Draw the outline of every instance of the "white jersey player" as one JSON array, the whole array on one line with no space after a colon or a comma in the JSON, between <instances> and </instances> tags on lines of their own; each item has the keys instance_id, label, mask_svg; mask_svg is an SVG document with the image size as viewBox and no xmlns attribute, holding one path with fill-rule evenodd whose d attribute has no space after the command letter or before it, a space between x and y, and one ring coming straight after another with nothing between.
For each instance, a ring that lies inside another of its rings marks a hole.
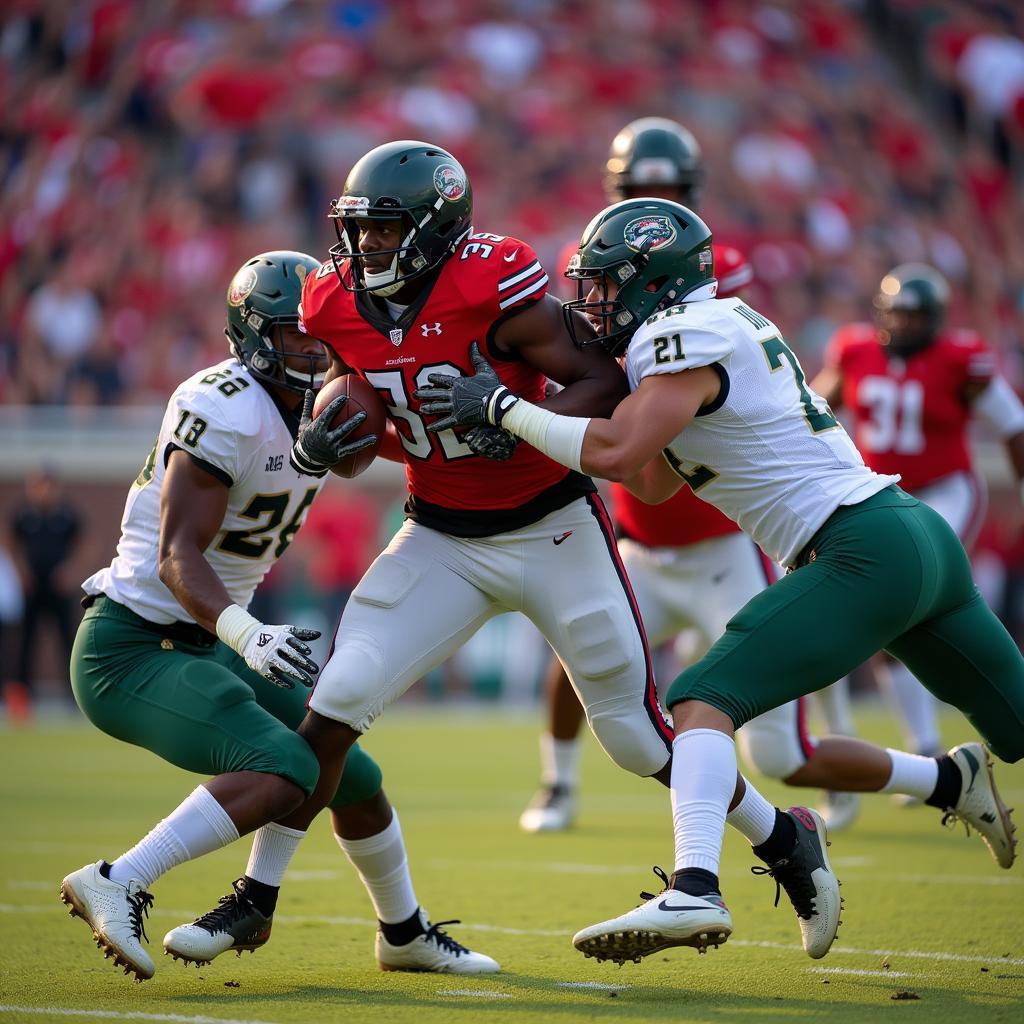
<instances>
[{"instance_id":1,"label":"white jersey player","mask_svg":"<svg viewBox=\"0 0 1024 1024\"><path fill-rule=\"evenodd\" d=\"M128 495L116 558L84 583L86 612L75 643L71 672L75 698L94 725L121 740L141 746L185 770L212 776L137 844L112 862L91 863L64 878L60 898L86 920L106 954L140 981L155 973L144 943L143 919L154 899L147 890L165 872L256 829L253 851L244 874L212 911L164 936L164 950L176 959L204 964L227 950L255 950L268 940L281 880L304 832L279 826L273 820L298 805L319 781L317 758L295 730L305 714L306 692L318 670L305 642L319 637L317 631L263 624L245 610L260 580L293 539L323 480L295 471L287 458L300 422L297 409L321 384L327 360L321 343L297 330L301 283L320 263L301 253L278 251L255 256L236 273L227 294L227 333L235 356L184 381L169 401L156 445ZM461 945L427 920L414 895L400 824L382 789L379 766L357 746L329 803L335 837L365 883L380 920L375 952L381 968L475 973L497 971L498 963ZM340 446L356 452L374 440L344 441L362 414L333 429ZM328 424L343 403L336 400L324 412Z\"/></svg>"},{"instance_id":2,"label":"white jersey player","mask_svg":"<svg viewBox=\"0 0 1024 1024\"><path fill-rule=\"evenodd\" d=\"M824 821L807 807L769 814L737 782L734 731L756 716L828 684L883 647L909 663L930 690L963 708L997 755L1013 762L1024 755L1024 657L975 589L963 546L940 515L867 466L824 402L808 389L799 363L772 323L737 300L716 300L710 229L691 211L667 200L639 199L618 203L594 217L567 272L590 289L566 310L588 314L608 352L625 357L632 392L608 419L571 419L524 401L504 385L476 349L474 377L432 376L424 410L441 416L431 430L488 423L502 426L565 465L623 482L646 500L663 501L685 482L744 528L769 556L793 570L744 605L709 652L677 678L666 694L675 730L671 780L676 859L668 890L629 913L582 930L573 941L585 955L625 962L673 945L705 946L723 941L732 930L717 878L724 823L739 816L760 823L754 849L788 892L800 918L804 949L813 958L828 953L840 917L839 887L829 867ZM995 789L988 753L980 743L966 743L935 759L846 741L860 748L861 790L905 791L977 828L1000 867L1014 860L1013 824Z\"/></svg>"}]
</instances>

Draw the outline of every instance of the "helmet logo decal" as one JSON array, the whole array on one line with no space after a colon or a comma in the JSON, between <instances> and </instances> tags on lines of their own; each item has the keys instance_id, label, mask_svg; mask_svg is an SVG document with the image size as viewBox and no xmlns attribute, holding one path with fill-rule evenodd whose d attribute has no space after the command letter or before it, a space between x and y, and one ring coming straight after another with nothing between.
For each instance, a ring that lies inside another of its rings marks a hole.
<instances>
[{"instance_id":1,"label":"helmet logo decal","mask_svg":"<svg viewBox=\"0 0 1024 1024\"><path fill-rule=\"evenodd\" d=\"M370 202L369 197L343 195L334 201L332 215L355 215L368 213Z\"/></svg>"},{"instance_id":2,"label":"helmet logo decal","mask_svg":"<svg viewBox=\"0 0 1024 1024\"><path fill-rule=\"evenodd\" d=\"M229 286L227 294L227 304L234 307L241 306L256 286L257 282L257 276L255 270L250 267L244 267L236 273Z\"/></svg>"},{"instance_id":3,"label":"helmet logo decal","mask_svg":"<svg viewBox=\"0 0 1024 1024\"><path fill-rule=\"evenodd\" d=\"M624 241L630 248L636 251L650 252L671 244L677 236L675 227L667 216L651 214L635 219L626 225L623 232Z\"/></svg>"},{"instance_id":4,"label":"helmet logo decal","mask_svg":"<svg viewBox=\"0 0 1024 1024\"><path fill-rule=\"evenodd\" d=\"M713 254L711 249L708 248L701 251L698 255L698 266L702 269L713 265Z\"/></svg>"},{"instance_id":5,"label":"helmet logo decal","mask_svg":"<svg viewBox=\"0 0 1024 1024\"><path fill-rule=\"evenodd\" d=\"M454 164L442 164L435 169L433 176L433 184L438 193L446 200L452 202L459 200L466 194L467 184L464 172Z\"/></svg>"}]
</instances>

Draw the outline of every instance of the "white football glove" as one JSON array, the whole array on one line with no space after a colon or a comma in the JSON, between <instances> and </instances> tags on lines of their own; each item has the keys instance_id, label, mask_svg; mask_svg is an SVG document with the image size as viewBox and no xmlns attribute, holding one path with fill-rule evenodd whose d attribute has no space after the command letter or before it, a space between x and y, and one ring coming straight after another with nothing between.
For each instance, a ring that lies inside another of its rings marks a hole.
<instances>
[{"instance_id":1,"label":"white football glove","mask_svg":"<svg viewBox=\"0 0 1024 1024\"><path fill-rule=\"evenodd\" d=\"M306 629L290 625L265 625L237 605L229 605L219 616L216 625L218 637L240 655L249 667L277 686L286 689L294 689L297 682L307 687L314 685L319 666L309 658L311 650L304 641L317 640L321 635L318 630Z\"/></svg>"}]
</instances>

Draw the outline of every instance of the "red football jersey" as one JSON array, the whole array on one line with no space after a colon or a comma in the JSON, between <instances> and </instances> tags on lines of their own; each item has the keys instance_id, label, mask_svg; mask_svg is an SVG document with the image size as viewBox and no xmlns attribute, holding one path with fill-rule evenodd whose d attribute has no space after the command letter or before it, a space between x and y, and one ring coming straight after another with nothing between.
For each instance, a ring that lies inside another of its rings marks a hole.
<instances>
[{"instance_id":1,"label":"red football jersey","mask_svg":"<svg viewBox=\"0 0 1024 1024\"><path fill-rule=\"evenodd\" d=\"M366 296L346 290L329 261L304 283L301 307L301 327L330 346L345 364L366 379L380 395L397 430L405 452L412 516L417 519L416 509L432 506L435 521L443 510L456 510L447 523L428 523L466 535L484 535L470 524L473 512L520 509L568 477L571 472L528 445L520 443L510 460L501 463L476 456L452 429L432 434L425 427L433 418L421 415L413 391L428 384L429 373L471 374L470 343L477 340L508 389L531 401L541 401L545 392L545 376L522 361L501 359L488 350L488 338L498 322L546 295L548 278L532 248L516 238L473 232L445 262L435 282L395 322ZM351 269L344 265L343 272L350 281Z\"/></svg>"},{"instance_id":2,"label":"red football jersey","mask_svg":"<svg viewBox=\"0 0 1024 1024\"><path fill-rule=\"evenodd\" d=\"M972 469L965 430L971 414L965 396L969 384L987 385L996 370L994 355L977 333L967 330L943 331L932 345L903 358L889 352L880 342L874 325L857 322L840 328L833 336L826 352L826 365L837 367L842 375L842 402L854 416L854 439L868 466L880 474L901 474L903 488L913 491L951 473Z\"/></svg>"},{"instance_id":3,"label":"red football jersey","mask_svg":"<svg viewBox=\"0 0 1024 1024\"><path fill-rule=\"evenodd\" d=\"M739 527L715 507L699 498L686 486L666 502L656 505L645 504L620 484L613 484L611 494L614 516L621 536L629 537L648 547L680 547L738 531ZM737 248L713 243L715 274L718 281L718 298L730 298L753 279L752 268Z\"/></svg>"}]
</instances>

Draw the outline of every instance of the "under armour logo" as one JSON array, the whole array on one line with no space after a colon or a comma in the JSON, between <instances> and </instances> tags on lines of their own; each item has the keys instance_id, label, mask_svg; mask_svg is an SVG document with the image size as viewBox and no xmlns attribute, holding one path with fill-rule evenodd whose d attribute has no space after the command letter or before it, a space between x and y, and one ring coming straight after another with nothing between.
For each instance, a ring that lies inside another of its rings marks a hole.
<instances>
[{"instance_id":1,"label":"under armour logo","mask_svg":"<svg viewBox=\"0 0 1024 1024\"><path fill-rule=\"evenodd\" d=\"M257 642L257 646L261 648L267 646L273 639L273 634L267 633L261 633Z\"/></svg>"},{"instance_id":2,"label":"under armour logo","mask_svg":"<svg viewBox=\"0 0 1024 1024\"><path fill-rule=\"evenodd\" d=\"M426 337L431 333L439 335L442 333L442 326L440 322L435 322L433 326L430 326L426 324L422 324L421 327L422 336Z\"/></svg>"}]
</instances>

